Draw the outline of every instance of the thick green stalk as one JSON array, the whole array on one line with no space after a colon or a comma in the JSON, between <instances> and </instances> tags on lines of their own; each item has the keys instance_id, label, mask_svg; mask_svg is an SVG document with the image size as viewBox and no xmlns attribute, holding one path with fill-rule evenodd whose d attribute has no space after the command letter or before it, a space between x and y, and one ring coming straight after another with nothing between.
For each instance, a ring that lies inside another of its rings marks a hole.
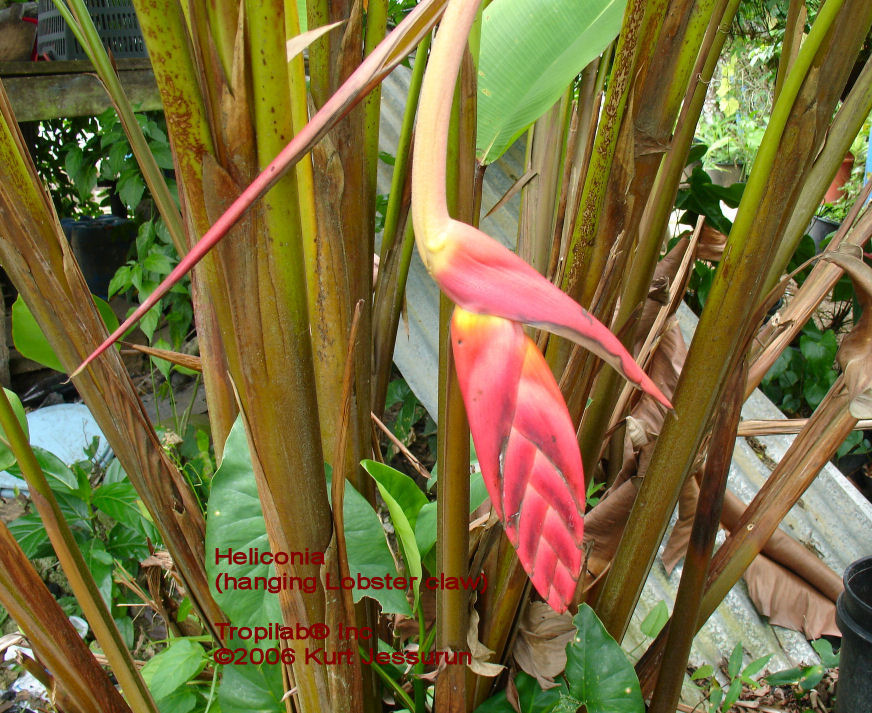
<instances>
[{"instance_id":1,"label":"thick green stalk","mask_svg":"<svg viewBox=\"0 0 872 713\"><path fill-rule=\"evenodd\" d=\"M586 308L593 294L582 295L587 267L592 257L593 245L605 199L608 180L633 79L638 51L637 39L642 27L647 3L643 0L630 0L627 5L610 77L602 114L603 119L598 129L572 237L567 257L567 267L562 287Z\"/></svg>"},{"instance_id":2,"label":"thick green stalk","mask_svg":"<svg viewBox=\"0 0 872 713\"><path fill-rule=\"evenodd\" d=\"M141 0L133 0L163 104L175 161L180 197L189 245L207 230L210 224L203 188L203 168L205 155L214 156L215 148L209 122L209 116L185 16L179 3L169 0L158 0L146 3ZM232 338L230 333L222 335L219 324L229 322L228 298L221 286L220 273L216 258L209 256L191 276L195 318L212 434L216 453L220 461L223 445L237 414L236 403L227 375L228 367L225 357L225 340Z\"/></svg>"},{"instance_id":3,"label":"thick green stalk","mask_svg":"<svg viewBox=\"0 0 872 713\"><path fill-rule=\"evenodd\" d=\"M379 157L379 133L381 102L381 85L378 85L364 100L363 109L365 117L364 122L365 180L370 196L374 201L377 191L377 172ZM388 0L369 0L366 13L366 23L364 41L364 54L368 55L378 44L384 38L386 31Z\"/></svg>"},{"instance_id":4,"label":"thick green stalk","mask_svg":"<svg viewBox=\"0 0 872 713\"><path fill-rule=\"evenodd\" d=\"M439 470L439 482L437 492L437 557L439 571L447 577L468 576L470 480L469 476L470 442L469 426L454 364L450 333L450 319L455 305L440 292L439 387L439 431L437 443ZM474 207L475 123L475 75L471 55L465 54L457 84L448 141L447 178L447 201L451 216L471 224L477 223ZM439 589L437 593L437 650L466 651L469 600L468 593L461 590ZM466 713L466 674L463 667L447 667L437 679L434 713Z\"/></svg>"},{"instance_id":5,"label":"thick green stalk","mask_svg":"<svg viewBox=\"0 0 872 713\"><path fill-rule=\"evenodd\" d=\"M662 244L662 237L672 211L685 160L694 136L696 125L704 103L709 81L727 36L727 30L740 0L731 0L731 6L725 14L723 8L711 9L710 3L706 6L712 19L707 28L701 25L705 15L698 13L695 6L692 40L688 44L693 47L703 46L699 58L706 60L701 72L689 75L698 78L689 91L692 96L686 100L668 151L653 182L646 207L638 227L633 222L628 229L639 231L639 242L634 259L629 267L628 278L623 282L619 308L614 327L625 345L631 345L635 335L635 329L624 330L638 306L646 297ZM579 434L579 443L587 472L591 472L600 454L604 435L612 418L612 406L620 391L621 379L613 370L601 370L590 394L591 401L601 406L585 411ZM670 86L674 90L678 85L688 86L687 67L682 64L680 75ZM576 398L570 399L573 412L578 412L585 403ZM672 121L660 122L661 130L672 126ZM658 91L645 91L644 96L658 96ZM693 61L689 55L684 55L683 62Z\"/></svg>"},{"instance_id":6,"label":"thick green stalk","mask_svg":"<svg viewBox=\"0 0 872 713\"><path fill-rule=\"evenodd\" d=\"M785 195L793 195L808 159L804 146L824 127L837 99L833 88L847 77L847 70L841 66L844 56L825 50L824 55L831 63L816 69L807 89L819 98L811 117L797 100L810 69L841 8L842 2L828 2L823 8L798 57L775 106L704 311L682 372L674 400L676 418L667 418L617 552L596 603L599 615L614 637L622 638L661 540L682 485L692 463L713 410L723 390L725 377L747 330L746 315L752 313L763 278L774 253L770 229L793 204L785 201ZM863 38L872 14L872 9L847 0L849 8L860 17L846 13L840 27ZM782 159L778 171L772 171L779 151ZM860 44L849 34L854 47ZM817 92L817 81L825 88ZM791 130L785 134L789 121Z\"/></svg>"},{"instance_id":7,"label":"thick green stalk","mask_svg":"<svg viewBox=\"0 0 872 713\"><path fill-rule=\"evenodd\" d=\"M37 509L51 543L76 598L132 709L137 713L157 713L157 708L143 680L101 595L64 516L4 391L0 388L0 423L9 446L29 487L32 499Z\"/></svg>"}]
</instances>

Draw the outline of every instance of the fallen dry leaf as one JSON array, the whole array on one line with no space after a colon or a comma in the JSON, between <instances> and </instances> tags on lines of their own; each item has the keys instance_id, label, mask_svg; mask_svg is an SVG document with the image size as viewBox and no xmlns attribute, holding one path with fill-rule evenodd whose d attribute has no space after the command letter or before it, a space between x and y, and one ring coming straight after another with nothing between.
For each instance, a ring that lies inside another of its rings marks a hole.
<instances>
[{"instance_id":1,"label":"fallen dry leaf","mask_svg":"<svg viewBox=\"0 0 872 713\"><path fill-rule=\"evenodd\" d=\"M475 602L475 596L470 604L469 623L467 634L467 641L468 649L472 657L472 662L468 665L471 671L479 676L494 677L500 674L505 667L499 664L488 661L495 652L486 646L478 639L479 621L479 615L474 606Z\"/></svg>"},{"instance_id":2,"label":"fallen dry leaf","mask_svg":"<svg viewBox=\"0 0 872 713\"><path fill-rule=\"evenodd\" d=\"M684 484L679 497L677 521L673 528L661 559L668 575L672 572L677 563L685 556L689 542L699 494L699 486L695 477L691 475Z\"/></svg>"},{"instance_id":3,"label":"fallen dry leaf","mask_svg":"<svg viewBox=\"0 0 872 713\"><path fill-rule=\"evenodd\" d=\"M747 569L744 576L751 599L759 612L769 618L769 623L802 632L811 641L825 635L840 636L840 632L835 622L835 604L795 574L763 555L758 555Z\"/></svg>"},{"instance_id":4,"label":"fallen dry leaf","mask_svg":"<svg viewBox=\"0 0 872 713\"><path fill-rule=\"evenodd\" d=\"M513 651L514 658L521 669L537 679L543 691L558 685L553 679L566 668L566 646L576 633L576 629L568 612L559 614L543 602L533 602L527 608L519 625L518 635Z\"/></svg>"}]
</instances>

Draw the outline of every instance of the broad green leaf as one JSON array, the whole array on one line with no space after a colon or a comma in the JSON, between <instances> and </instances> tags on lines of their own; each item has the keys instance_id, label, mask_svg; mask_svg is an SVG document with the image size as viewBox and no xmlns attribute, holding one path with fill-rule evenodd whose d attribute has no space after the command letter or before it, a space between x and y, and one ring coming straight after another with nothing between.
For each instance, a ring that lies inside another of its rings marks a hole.
<instances>
[{"instance_id":1,"label":"broad green leaf","mask_svg":"<svg viewBox=\"0 0 872 713\"><path fill-rule=\"evenodd\" d=\"M415 537L423 562L431 572L435 571L435 558L428 555L435 555L433 548L437 538L436 502L432 501L423 506L418 513L415 526ZM481 472L476 472L471 475L470 486L470 513L479 507L488 496Z\"/></svg>"},{"instance_id":2,"label":"broad green leaf","mask_svg":"<svg viewBox=\"0 0 872 713\"><path fill-rule=\"evenodd\" d=\"M391 467L372 460L364 460L361 465L372 476L376 483L389 492L392 498L402 509L410 525L414 529L418 514L422 507L427 504L428 500L425 494L410 477Z\"/></svg>"},{"instance_id":3,"label":"broad green leaf","mask_svg":"<svg viewBox=\"0 0 872 713\"><path fill-rule=\"evenodd\" d=\"M112 556L107 552L103 543L97 539L91 539L82 550L83 557L94 579L96 585L108 608L112 607L113 568L114 562Z\"/></svg>"},{"instance_id":4,"label":"broad green leaf","mask_svg":"<svg viewBox=\"0 0 872 713\"><path fill-rule=\"evenodd\" d=\"M698 668L691 676L691 680L695 681L710 677L713 675L714 671L713 667L709 664L705 664Z\"/></svg>"},{"instance_id":5,"label":"broad green leaf","mask_svg":"<svg viewBox=\"0 0 872 713\"><path fill-rule=\"evenodd\" d=\"M187 687L182 687L177 689L167 696L159 699L155 701L160 713L190 713L197 705L197 695Z\"/></svg>"},{"instance_id":6,"label":"broad green leaf","mask_svg":"<svg viewBox=\"0 0 872 713\"><path fill-rule=\"evenodd\" d=\"M810 691L818 685L824 676L825 670L823 666L818 664L803 669L803 674L798 682L800 690L805 693Z\"/></svg>"},{"instance_id":7,"label":"broad green leaf","mask_svg":"<svg viewBox=\"0 0 872 713\"><path fill-rule=\"evenodd\" d=\"M535 678L521 671L515 678L514 682L518 692L518 700L521 713L553 713L560 703L562 695L566 693L565 685L545 691L542 690ZM507 701L505 689L503 689L480 705L474 713L515 713L515 708Z\"/></svg>"},{"instance_id":8,"label":"broad green leaf","mask_svg":"<svg viewBox=\"0 0 872 713\"><path fill-rule=\"evenodd\" d=\"M183 686L205 667L206 661L203 648L197 643L187 638L180 638L171 643L169 647L149 660L142 670L143 679L156 700L164 698Z\"/></svg>"},{"instance_id":9,"label":"broad green leaf","mask_svg":"<svg viewBox=\"0 0 872 713\"><path fill-rule=\"evenodd\" d=\"M107 551L115 558L123 562L130 560L140 561L146 558L149 553L147 542L143 534L121 523L116 523L109 532L107 538Z\"/></svg>"},{"instance_id":10,"label":"broad green leaf","mask_svg":"<svg viewBox=\"0 0 872 713\"><path fill-rule=\"evenodd\" d=\"M390 576L395 577L399 576L394 558L388 545L385 532L378 515L370 504L350 483L346 482L343 500L344 526L347 553L350 573L354 578L358 574L369 578ZM401 613L407 615L412 615L404 590L394 589L361 589L355 586L352 591L354 601L358 602L363 596L368 596L379 602L384 613Z\"/></svg>"},{"instance_id":11,"label":"broad green leaf","mask_svg":"<svg viewBox=\"0 0 872 713\"><path fill-rule=\"evenodd\" d=\"M762 671L772 656L772 654L768 654L764 656L754 660L745 667L742 672L742 679L746 682L753 676Z\"/></svg>"},{"instance_id":12,"label":"broad green leaf","mask_svg":"<svg viewBox=\"0 0 872 713\"><path fill-rule=\"evenodd\" d=\"M283 693L281 666L228 665L223 667L221 682L218 688L218 700L222 713L280 713L285 710L281 700Z\"/></svg>"},{"instance_id":13,"label":"broad green leaf","mask_svg":"<svg viewBox=\"0 0 872 713\"><path fill-rule=\"evenodd\" d=\"M135 526L139 523L140 513L137 505L138 495L132 484L127 481L100 485L95 491L92 498L92 505L98 509L104 512L117 522Z\"/></svg>"},{"instance_id":14,"label":"broad green leaf","mask_svg":"<svg viewBox=\"0 0 872 713\"><path fill-rule=\"evenodd\" d=\"M269 551L269 546L246 438L241 423L238 418L227 440L222 464L212 479L206 530L206 563L213 594L234 625L262 625L263 621L281 621L277 595L272 592L232 590L219 595L213 587L220 571L232 577L276 576L272 566L229 565L225 562L215 564L215 548L224 553L230 547L235 551L256 547L262 552ZM395 562L388 546L381 522L372 507L350 484L346 484L344 507L346 542L351 574L372 577L398 576ZM386 613L412 613L402 590L362 590L355 587L352 591L354 602L366 595L378 600Z\"/></svg>"},{"instance_id":15,"label":"broad green leaf","mask_svg":"<svg viewBox=\"0 0 872 713\"><path fill-rule=\"evenodd\" d=\"M121 617L115 617L114 620L117 627L127 648L132 649L134 645L134 635L133 620L128 616L125 615Z\"/></svg>"},{"instance_id":16,"label":"broad green leaf","mask_svg":"<svg viewBox=\"0 0 872 713\"><path fill-rule=\"evenodd\" d=\"M573 620L577 628L577 635L567 646L567 662L565 673L569 689L568 694L583 703L589 713L641 713L645 710L639 683L633 667L620 647L608 633L591 608L583 603Z\"/></svg>"},{"instance_id":17,"label":"broad green leaf","mask_svg":"<svg viewBox=\"0 0 872 713\"><path fill-rule=\"evenodd\" d=\"M105 484L127 481L127 476L118 459L114 458L107 467L104 475L103 482Z\"/></svg>"},{"instance_id":18,"label":"broad green leaf","mask_svg":"<svg viewBox=\"0 0 872 713\"><path fill-rule=\"evenodd\" d=\"M364 460L361 464L374 479L381 495L386 504L397 536L408 575L414 578L413 592L414 596L413 609L417 609L422 575L421 557L415 537L414 522L410 522L407 512L417 514L426 502L426 497L407 476L374 461ZM413 495L411 489L396 474L406 479L423 498L423 502ZM393 493L379 478L394 487Z\"/></svg>"},{"instance_id":19,"label":"broad green leaf","mask_svg":"<svg viewBox=\"0 0 872 713\"><path fill-rule=\"evenodd\" d=\"M21 425L25 435L29 438L29 433L28 426L24 409L17 395L13 392L4 388L5 395L9 401L18 420ZM0 470L6 470L17 462L11 450L7 444L5 432L0 427Z\"/></svg>"},{"instance_id":20,"label":"broad green leaf","mask_svg":"<svg viewBox=\"0 0 872 713\"><path fill-rule=\"evenodd\" d=\"M222 463L213 477L207 511L206 538L206 569L212 593L216 601L235 626L256 626L268 622L282 621L277 594L262 590L225 589L222 579L221 593L215 589L216 578L224 574L233 578L275 577L275 569L270 565L229 564L224 560L216 564L216 552L226 554L228 550L247 552L251 548L256 548L262 553L270 551L265 525L242 420L238 417L226 441Z\"/></svg>"},{"instance_id":21,"label":"broad green leaf","mask_svg":"<svg viewBox=\"0 0 872 713\"><path fill-rule=\"evenodd\" d=\"M725 710L730 710L735 702L738 701L742 691L742 683L741 679L737 678L731 681L724 699L722 705Z\"/></svg>"},{"instance_id":22,"label":"broad green leaf","mask_svg":"<svg viewBox=\"0 0 872 713\"><path fill-rule=\"evenodd\" d=\"M53 551L47 534L40 518L37 514L31 513L19 517L8 524L8 529L29 559L51 555Z\"/></svg>"},{"instance_id":23,"label":"broad green leaf","mask_svg":"<svg viewBox=\"0 0 872 713\"><path fill-rule=\"evenodd\" d=\"M35 319L19 294L14 303L12 309L12 327L13 341L17 350L25 357L54 370L64 373L64 368L45 337ZM109 332L113 332L119 325L117 318L108 303L98 297L91 295Z\"/></svg>"},{"instance_id":24,"label":"broad green leaf","mask_svg":"<svg viewBox=\"0 0 872 713\"><path fill-rule=\"evenodd\" d=\"M797 684L803 675L804 669L800 667L795 667L770 674L763 679L771 686L784 686Z\"/></svg>"},{"instance_id":25,"label":"broad green leaf","mask_svg":"<svg viewBox=\"0 0 872 713\"><path fill-rule=\"evenodd\" d=\"M827 667L836 667L839 663L839 654L833 652L832 644L826 639L821 638L810 643L818 655L820 656L822 664Z\"/></svg>"},{"instance_id":26,"label":"broad green leaf","mask_svg":"<svg viewBox=\"0 0 872 713\"><path fill-rule=\"evenodd\" d=\"M38 446L31 446L37 461L46 477L48 483L53 492L68 492L73 491L86 500L90 497L90 490L86 493L80 491L77 477L72 471L62 460L52 453Z\"/></svg>"},{"instance_id":27,"label":"broad green leaf","mask_svg":"<svg viewBox=\"0 0 872 713\"><path fill-rule=\"evenodd\" d=\"M479 158L486 164L495 161L527 127L551 107L585 66L602 53L619 32L627 0L554 0L544 3L539 0L495 0L483 11L478 83L478 125L477 150Z\"/></svg>"}]
</instances>

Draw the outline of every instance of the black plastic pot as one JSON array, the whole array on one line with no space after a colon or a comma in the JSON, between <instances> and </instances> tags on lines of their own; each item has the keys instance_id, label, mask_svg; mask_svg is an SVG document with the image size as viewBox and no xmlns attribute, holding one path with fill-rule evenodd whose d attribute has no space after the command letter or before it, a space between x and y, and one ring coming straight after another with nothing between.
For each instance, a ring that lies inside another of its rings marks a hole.
<instances>
[{"instance_id":1,"label":"black plastic pot","mask_svg":"<svg viewBox=\"0 0 872 713\"><path fill-rule=\"evenodd\" d=\"M136 237L137 229L134 222L114 216L102 216L95 219L88 218L81 220L63 219L61 223L90 290L94 294L106 300L109 283L119 267L125 263L131 245Z\"/></svg>"},{"instance_id":2,"label":"black plastic pot","mask_svg":"<svg viewBox=\"0 0 872 713\"><path fill-rule=\"evenodd\" d=\"M839 675L836 692L836 713L872 713L872 556L855 561L847 568L843 578L845 589L837 600L836 611L837 624L842 634L842 642L839 657Z\"/></svg>"},{"instance_id":3,"label":"black plastic pot","mask_svg":"<svg viewBox=\"0 0 872 713\"><path fill-rule=\"evenodd\" d=\"M826 218L814 216L806 232L813 240L818 251L820 251L823 240L828 236L835 232L840 227L840 223L834 221Z\"/></svg>"}]
</instances>

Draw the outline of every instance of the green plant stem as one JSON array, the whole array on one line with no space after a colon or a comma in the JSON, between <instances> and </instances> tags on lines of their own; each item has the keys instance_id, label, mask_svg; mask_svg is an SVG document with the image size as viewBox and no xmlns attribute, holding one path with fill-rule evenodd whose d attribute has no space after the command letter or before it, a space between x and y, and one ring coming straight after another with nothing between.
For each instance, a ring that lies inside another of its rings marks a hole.
<instances>
[{"instance_id":1,"label":"green plant stem","mask_svg":"<svg viewBox=\"0 0 872 713\"><path fill-rule=\"evenodd\" d=\"M373 405L375 413L380 414L384 409L392 359L414 244L414 235L411 222L406 215L402 244L398 258L394 258L396 241L401 225L400 217L406 197L405 192L409 174L412 138L419 95L431 39L429 34L421 43L417 49L399 137L385 219L380 255L380 266L373 307ZM396 272L392 269L396 263Z\"/></svg>"},{"instance_id":2,"label":"green plant stem","mask_svg":"<svg viewBox=\"0 0 872 713\"><path fill-rule=\"evenodd\" d=\"M439 370L439 432L437 438L437 458L440 478L437 493L437 559L440 572L447 577L466 576L468 567L470 481L469 477L470 439L468 422L454 364L450 335L450 319L455 305L440 292ZM454 96L448 137L447 178L447 205L451 215L466 222L474 222L474 162L475 140L474 81L471 62L463 62ZM468 621L468 597L464 591L439 589L437 593L437 649L464 650ZM465 709L465 671L460 666L445 671L437 680L434 713L459 713Z\"/></svg>"},{"instance_id":3,"label":"green plant stem","mask_svg":"<svg viewBox=\"0 0 872 713\"><path fill-rule=\"evenodd\" d=\"M115 107L147 185L179 255L186 253L185 233L179 210L148 144L99 36L98 32L83 0L54 0L56 7L73 32L94 66Z\"/></svg>"},{"instance_id":4,"label":"green plant stem","mask_svg":"<svg viewBox=\"0 0 872 713\"><path fill-rule=\"evenodd\" d=\"M386 684L409 711L415 711L415 703L412 699L398 683L383 670L382 666L373 661L370 665L382 681ZM362 656L367 655L367 653L359 643L358 645L359 651Z\"/></svg>"},{"instance_id":5,"label":"green plant stem","mask_svg":"<svg viewBox=\"0 0 872 713\"><path fill-rule=\"evenodd\" d=\"M641 301L646 297L662 244L662 237L672 211L686 157L692 142L697 124L705 99L709 83L740 0L723 1L712 12L713 19L701 44L700 58L705 60L700 72L691 75L700 77L689 90L669 149L656 176L645 212L641 217L640 233L636 256L629 268L629 276L624 283L614 328L626 345L632 344L635 328L624 331ZM605 432L612 417L612 405L620 392L621 378L612 370L603 370L599 375L590 394L591 402L600 404L599 408L586 410L579 434L579 443L586 472L593 472L594 464L599 457ZM576 412L583 404L576 397Z\"/></svg>"},{"instance_id":6,"label":"green plant stem","mask_svg":"<svg viewBox=\"0 0 872 713\"><path fill-rule=\"evenodd\" d=\"M867 62L849 94L834 118L825 143L809 171L798 200L796 209L791 216L764 285L765 292L773 288L789 262L814 214L852 143L872 110L872 57Z\"/></svg>"},{"instance_id":7,"label":"green plant stem","mask_svg":"<svg viewBox=\"0 0 872 713\"><path fill-rule=\"evenodd\" d=\"M582 295L586 271L591 255L605 198L608 179L618 140L618 135L626 108L639 48L637 42L645 16L646 0L630 0L627 5L604 103L603 115L604 119L597 132L574 229L567 254L567 266L562 288L585 307L589 306L591 294ZM569 350L565 346L560 350L564 356L551 364L553 370L561 371Z\"/></svg>"},{"instance_id":8,"label":"green plant stem","mask_svg":"<svg viewBox=\"0 0 872 713\"><path fill-rule=\"evenodd\" d=\"M424 643L426 636L426 630L422 606L419 600L419 605L416 612L419 628L418 646L419 654L419 659L415 666L413 682L415 707L413 709L415 713L426 713L426 690L425 683L422 677L424 673L424 666L423 661L426 654L424 650Z\"/></svg>"},{"instance_id":9,"label":"green plant stem","mask_svg":"<svg viewBox=\"0 0 872 713\"><path fill-rule=\"evenodd\" d=\"M822 9L813 29L803 46L776 104L736 218L723 259L720 264L673 400L676 418L667 418L611 567L601 588L596 609L608 631L618 640L622 639L683 484L698 449L710 416L723 390L727 372L747 328L745 316L753 311L760 286L760 270L766 270L774 251L770 237L759 230L752 233L755 217L770 219L769 212L760 209L787 121L804 80L843 3L829 1ZM798 183L796 174L785 178Z\"/></svg>"},{"instance_id":10,"label":"green plant stem","mask_svg":"<svg viewBox=\"0 0 872 713\"><path fill-rule=\"evenodd\" d=\"M34 453L5 393L0 388L0 425L5 433L12 451L30 488L32 500L36 506L52 545L76 597L133 710L137 713L157 713L157 708L128 650L84 560L70 528L63 516Z\"/></svg>"},{"instance_id":11,"label":"green plant stem","mask_svg":"<svg viewBox=\"0 0 872 713\"><path fill-rule=\"evenodd\" d=\"M364 160L364 178L369 194L374 202L377 191L377 172L379 157L379 133L381 102L381 85L377 85L363 102L364 120L365 151ZM387 19L388 0L370 0L367 5L364 44L365 54L369 54L385 36ZM374 220L374 210L371 214Z\"/></svg>"},{"instance_id":12,"label":"green plant stem","mask_svg":"<svg viewBox=\"0 0 872 713\"><path fill-rule=\"evenodd\" d=\"M742 385L747 377L744 365L734 370L727 393L727 398L720 404L713 424L712 435L687 551L673 611L683 613L673 620L648 713L674 713L678 703L693 639L696 633L696 620L704 590L705 581L721 517L721 513L743 400Z\"/></svg>"}]
</instances>

